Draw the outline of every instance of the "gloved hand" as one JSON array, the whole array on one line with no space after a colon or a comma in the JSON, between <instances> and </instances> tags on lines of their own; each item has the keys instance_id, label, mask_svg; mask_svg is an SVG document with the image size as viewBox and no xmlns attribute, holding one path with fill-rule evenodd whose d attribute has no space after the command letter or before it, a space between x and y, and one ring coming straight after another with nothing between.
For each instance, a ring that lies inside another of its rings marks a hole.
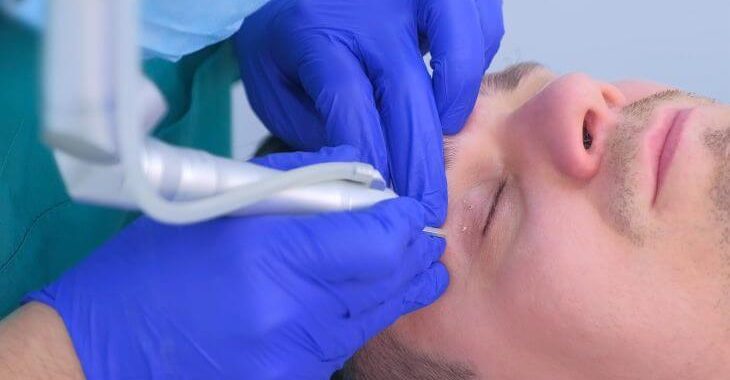
<instances>
[{"instance_id":1,"label":"gloved hand","mask_svg":"<svg viewBox=\"0 0 730 380\"><path fill-rule=\"evenodd\" d=\"M387 180L391 178L396 192L422 200L428 210L427 221L430 225L441 226L446 212L446 187L443 166L442 133L453 134L460 130L474 106L483 74L498 49L503 33L502 0L272 0L245 20L240 31L234 36L241 73L250 103L257 114L271 131L290 145L300 150L316 150L323 146L347 144L358 147L363 153L363 159L378 168ZM421 53L429 49L432 56L433 79L429 78Z\"/></svg>"},{"instance_id":2,"label":"gloved hand","mask_svg":"<svg viewBox=\"0 0 730 380\"><path fill-rule=\"evenodd\" d=\"M87 378L166 378L325 379L364 343L403 314L433 302L445 289L449 277L439 260L444 241L420 232L425 225L423 207L414 199L402 198L381 203L366 211L290 217L281 216L226 218L189 226L165 226L142 217L49 287L29 295L26 299L44 302L58 311L68 329ZM258 161L283 169L321 161L350 161L357 156L354 149L327 149L321 154L273 155Z\"/></svg>"}]
</instances>

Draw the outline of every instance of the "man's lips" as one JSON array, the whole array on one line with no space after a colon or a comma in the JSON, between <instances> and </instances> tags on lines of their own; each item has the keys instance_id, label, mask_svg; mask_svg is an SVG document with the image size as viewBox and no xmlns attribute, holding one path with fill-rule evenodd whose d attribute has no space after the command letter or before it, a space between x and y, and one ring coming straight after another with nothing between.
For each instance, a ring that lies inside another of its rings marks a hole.
<instances>
[{"instance_id":1,"label":"man's lips","mask_svg":"<svg viewBox=\"0 0 730 380\"><path fill-rule=\"evenodd\" d=\"M693 108L675 109L666 120L668 121L666 124L662 123L658 132L661 137L659 141L662 141L658 148L656 155L656 171L655 175L656 181L654 196L652 202L654 204L665 180L668 171L674 158L678 146L681 140L685 124Z\"/></svg>"}]
</instances>

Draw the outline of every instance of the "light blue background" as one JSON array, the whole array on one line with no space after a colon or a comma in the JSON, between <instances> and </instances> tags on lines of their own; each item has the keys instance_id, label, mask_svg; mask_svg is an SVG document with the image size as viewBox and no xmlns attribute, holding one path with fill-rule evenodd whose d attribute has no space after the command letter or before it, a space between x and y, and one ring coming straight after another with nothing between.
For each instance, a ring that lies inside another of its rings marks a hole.
<instances>
[{"instance_id":1,"label":"light blue background","mask_svg":"<svg viewBox=\"0 0 730 380\"><path fill-rule=\"evenodd\" d=\"M598 78L609 80L632 78L649 79L669 84L730 103L730 0L607 0L504 0L506 34L501 49L492 66L494 70L523 60L535 60L545 64L558 73L584 71Z\"/></svg>"},{"instance_id":2,"label":"light blue background","mask_svg":"<svg viewBox=\"0 0 730 380\"><path fill-rule=\"evenodd\" d=\"M669 84L730 103L730 0L504 0L506 36L490 70L498 70L510 64L527 60L539 61L559 73L583 71L603 80L612 80L633 78L648 79ZM234 151L238 157L247 157L267 133L248 106L239 83L233 90Z\"/></svg>"}]
</instances>

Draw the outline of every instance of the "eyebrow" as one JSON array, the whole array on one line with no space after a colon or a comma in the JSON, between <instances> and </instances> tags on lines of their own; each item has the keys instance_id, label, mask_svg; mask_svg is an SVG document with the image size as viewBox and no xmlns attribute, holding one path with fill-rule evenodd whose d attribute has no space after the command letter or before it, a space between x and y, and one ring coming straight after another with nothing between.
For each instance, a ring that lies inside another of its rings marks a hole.
<instances>
[{"instance_id":1,"label":"eyebrow","mask_svg":"<svg viewBox=\"0 0 730 380\"><path fill-rule=\"evenodd\" d=\"M545 66L537 62L524 62L512 65L501 71L490 73L484 76L480 89L480 93L484 95L488 94L490 91L497 92L508 92L516 90L523 79L538 70L546 68Z\"/></svg>"}]
</instances>

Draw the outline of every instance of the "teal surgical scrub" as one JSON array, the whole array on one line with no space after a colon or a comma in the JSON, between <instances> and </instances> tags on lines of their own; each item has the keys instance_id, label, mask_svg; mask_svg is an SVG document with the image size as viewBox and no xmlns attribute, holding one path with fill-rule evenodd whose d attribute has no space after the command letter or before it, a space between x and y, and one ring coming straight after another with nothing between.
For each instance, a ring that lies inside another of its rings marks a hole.
<instances>
[{"instance_id":1,"label":"teal surgical scrub","mask_svg":"<svg viewBox=\"0 0 730 380\"><path fill-rule=\"evenodd\" d=\"M41 40L39 34L0 14L0 129L0 319L12 311L25 293L53 280L117 232L138 215L134 213L74 203L66 192L51 152L38 138L42 120L40 67L41 63ZM214 154L230 156L230 87L239 76L231 45L223 42L186 57L175 63L159 60L147 61L144 67L147 76L155 82L167 98L169 113L154 133L162 139L176 144L204 149Z\"/></svg>"}]
</instances>

